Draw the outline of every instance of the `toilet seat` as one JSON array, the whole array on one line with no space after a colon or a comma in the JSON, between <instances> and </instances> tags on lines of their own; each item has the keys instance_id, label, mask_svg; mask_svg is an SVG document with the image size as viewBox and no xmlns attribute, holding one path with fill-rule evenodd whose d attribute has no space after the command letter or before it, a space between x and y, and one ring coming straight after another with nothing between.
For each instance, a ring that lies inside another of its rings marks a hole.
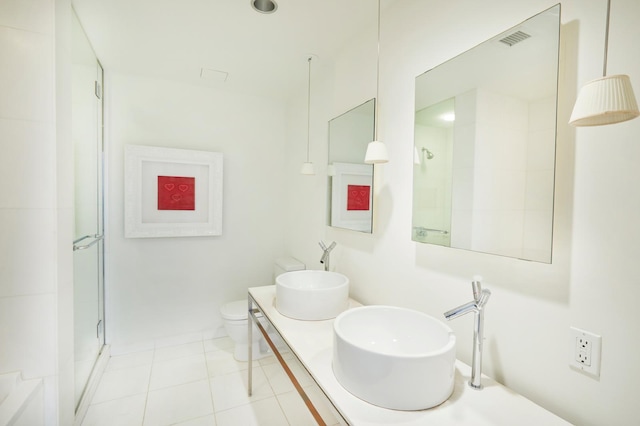
<instances>
[{"instance_id":1,"label":"toilet seat","mask_svg":"<svg viewBox=\"0 0 640 426\"><path fill-rule=\"evenodd\" d=\"M240 300L236 301L230 302L222 306L220 311L223 318L230 320L246 320L248 317L248 302L245 300Z\"/></svg>"},{"instance_id":2,"label":"toilet seat","mask_svg":"<svg viewBox=\"0 0 640 426\"><path fill-rule=\"evenodd\" d=\"M238 301L229 302L222 306L220 310L222 318L227 320L236 321L247 320L248 316L248 304L247 300L236 300ZM261 312L255 315L258 317L262 317Z\"/></svg>"}]
</instances>

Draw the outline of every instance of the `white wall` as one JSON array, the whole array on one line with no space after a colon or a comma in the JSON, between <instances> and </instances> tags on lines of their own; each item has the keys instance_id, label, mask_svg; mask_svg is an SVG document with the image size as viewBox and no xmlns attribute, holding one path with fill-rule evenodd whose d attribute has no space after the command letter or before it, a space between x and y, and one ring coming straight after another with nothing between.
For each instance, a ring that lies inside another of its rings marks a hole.
<instances>
[{"instance_id":1,"label":"white wall","mask_svg":"<svg viewBox=\"0 0 640 426\"><path fill-rule=\"evenodd\" d=\"M633 306L640 296L636 267L640 233L637 159L640 155L640 120L598 128L573 129L566 124L579 86L601 74L606 8L605 0L568 0L562 3L561 55L553 264L548 265L416 243L410 240L413 139L414 78L419 74L555 4L555 0L524 0L516 2L501 0L441 2L422 0L403 0L383 9L381 35L380 138L388 144L390 163L377 168L374 235L327 228L322 214L326 187L325 176L301 177L294 166L302 159L299 141L289 138L287 168L289 185L287 249L313 267L319 267L317 239L336 240L339 244L332 254L332 268L350 276L353 296L364 303L383 303L415 308L441 318L444 311L471 299L470 279L475 274L482 274L493 293L486 312L485 372L575 424L624 425L637 423L637 384L640 378L635 337L640 334L640 311ZM353 41L324 79L326 97L316 101L325 109L316 114L327 120L375 94L375 32ZM609 73L629 73L636 90L640 90L640 56L635 55L640 34L640 3L635 0L613 1L609 53ZM569 327L573 325L602 335L602 368L599 380L584 375L568 367ZM471 362L472 318L463 317L449 323L459 337L458 357L465 362ZM321 162L327 139L318 132L312 140L312 150ZM300 132L296 108L290 109L290 136Z\"/></svg>"},{"instance_id":2,"label":"white wall","mask_svg":"<svg viewBox=\"0 0 640 426\"><path fill-rule=\"evenodd\" d=\"M0 372L21 371L24 378L43 378L45 385L46 424L70 424L73 420L73 366L72 221L73 183L70 136L70 3L66 1L41 0L29 2L10 0L0 2L0 94L0 179L3 183L0 189L0 319Z\"/></svg>"},{"instance_id":3,"label":"white wall","mask_svg":"<svg viewBox=\"0 0 640 426\"><path fill-rule=\"evenodd\" d=\"M110 74L107 68L105 85L106 119L108 126L108 184L106 300L107 341L112 344L112 354L204 338L223 334L219 308L226 302L246 298L247 287L272 284L272 262L284 253L284 221L282 216L284 197L284 166L285 112L284 104L262 98L230 94L218 89L121 74ZM124 239L124 149L125 144L132 144L220 152L224 154L223 235L216 237L161 238Z\"/></svg>"}]
</instances>

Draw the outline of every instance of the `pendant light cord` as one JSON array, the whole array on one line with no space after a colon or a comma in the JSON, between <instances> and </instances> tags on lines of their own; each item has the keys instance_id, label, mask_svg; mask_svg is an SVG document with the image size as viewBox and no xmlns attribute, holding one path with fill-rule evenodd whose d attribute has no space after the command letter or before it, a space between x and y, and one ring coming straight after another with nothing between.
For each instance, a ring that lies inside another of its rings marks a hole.
<instances>
[{"instance_id":1,"label":"pendant light cord","mask_svg":"<svg viewBox=\"0 0 640 426\"><path fill-rule=\"evenodd\" d=\"M374 122L374 136L373 140L378 142L379 111L380 106L379 97L379 92L380 70L380 5L381 1L378 0L377 19L377 64L376 87L376 100Z\"/></svg>"},{"instance_id":2,"label":"pendant light cord","mask_svg":"<svg viewBox=\"0 0 640 426\"><path fill-rule=\"evenodd\" d=\"M310 106L311 84L311 62L312 58L310 55L308 58L308 92L307 113L308 111L307 117L308 121L307 132L307 163L309 163L310 140Z\"/></svg>"},{"instance_id":3,"label":"pendant light cord","mask_svg":"<svg viewBox=\"0 0 640 426\"><path fill-rule=\"evenodd\" d=\"M603 69L603 77L605 77L607 72L607 64L608 48L609 30L610 14L610 10L611 0L607 0L607 12L606 19L605 42L604 54Z\"/></svg>"}]
</instances>

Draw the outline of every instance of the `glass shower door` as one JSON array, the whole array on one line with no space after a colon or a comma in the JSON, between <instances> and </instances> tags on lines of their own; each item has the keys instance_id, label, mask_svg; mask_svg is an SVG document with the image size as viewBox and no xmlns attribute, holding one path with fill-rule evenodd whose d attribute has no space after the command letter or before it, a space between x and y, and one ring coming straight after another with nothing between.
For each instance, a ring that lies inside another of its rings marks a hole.
<instances>
[{"instance_id":1,"label":"glass shower door","mask_svg":"<svg viewBox=\"0 0 640 426\"><path fill-rule=\"evenodd\" d=\"M75 402L77 407L80 402L97 359L104 344L103 261L103 210L102 153L103 149L102 132L102 69L76 16L73 13L72 78L72 133L74 149L74 189L75 231L73 248L74 254L74 342L75 368Z\"/></svg>"}]
</instances>

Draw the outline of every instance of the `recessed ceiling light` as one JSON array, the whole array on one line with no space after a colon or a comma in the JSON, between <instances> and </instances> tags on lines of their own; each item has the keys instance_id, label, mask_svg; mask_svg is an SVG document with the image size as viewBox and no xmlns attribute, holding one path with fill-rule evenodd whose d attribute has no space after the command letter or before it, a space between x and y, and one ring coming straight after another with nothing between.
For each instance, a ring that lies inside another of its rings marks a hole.
<instances>
[{"instance_id":1,"label":"recessed ceiling light","mask_svg":"<svg viewBox=\"0 0 640 426\"><path fill-rule=\"evenodd\" d=\"M445 113L441 115L440 114L440 119L447 122L451 122L455 121L455 113L451 112L447 113Z\"/></svg>"},{"instance_id":2,"label":"recessed ceiling light","mask_svg":"<svg viewBox=\"0 0 640 426\"><path fill-rule=\"evenodd\" d=\"M253 8L258 12L267 14L274 13L277 9L277 3L272 0L250 0Z\"/></svg>"}]
</instances>

